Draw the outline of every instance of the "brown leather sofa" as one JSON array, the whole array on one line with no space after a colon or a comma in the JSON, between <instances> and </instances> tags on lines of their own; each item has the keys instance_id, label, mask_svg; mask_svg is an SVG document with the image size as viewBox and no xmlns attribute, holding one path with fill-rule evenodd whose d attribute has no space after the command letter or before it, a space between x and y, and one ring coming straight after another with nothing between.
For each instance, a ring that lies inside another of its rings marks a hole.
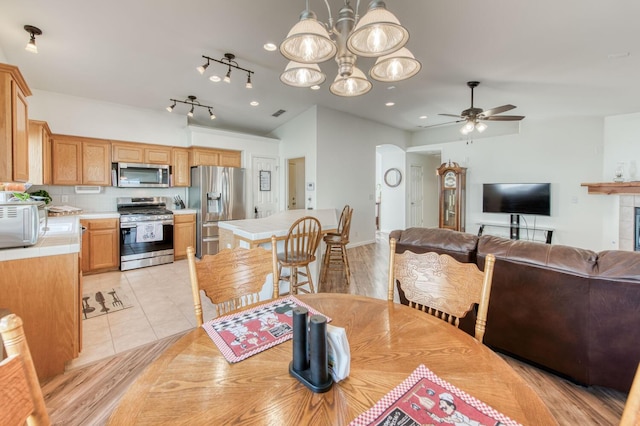
<instances>
[{"instance_id":1,"label":"brown leather sofa","mask_svg":"<svg viewBox=\"0 0 640 426\"><path fill-rule=\"evenodd\" d=\"M470 234L435 228L411 228L403 231L394 231L389 235L398 241L396 252L407 250L418 252L432 251L449 254L461 261L474 262L483 270L486 254L495 254L496 261L484 343L496 350L546 369L584 385L600 385L628 392L640 358L640 252L608 251L599 252L567 246L525 241L517 241L486 235L480 237ZM472 335L472 328L464 327L460 326Z\"/></svg>"}]
</instances>

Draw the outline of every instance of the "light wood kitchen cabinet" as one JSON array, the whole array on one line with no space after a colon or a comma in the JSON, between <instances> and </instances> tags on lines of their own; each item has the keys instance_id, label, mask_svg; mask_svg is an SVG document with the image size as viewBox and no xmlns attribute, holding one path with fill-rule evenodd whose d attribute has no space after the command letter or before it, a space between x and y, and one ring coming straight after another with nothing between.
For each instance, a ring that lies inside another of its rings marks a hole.
<instances>
[{"instance_id":1,"label":"light wood kitchen cabinet","mask_svg":"<svg viewBox=\"0 0 640 426\"><path fill-rule=\"evenodd\" d=\"M25 333L38 377L42 381L65 372L65 364L77 356L81 348L80 336L82 331L82 323L80 318L82 289L78 264L78 253L73 253L5 261L0 261L0 293L2 297L2 306L21 317L24 323Z\"/></svg>"},{"instance_id":2,"label":"light wood kitchen cabinet","mask_svg":"<svg viewBox=\"0 0 640 426\"><path fill-rule=\"evenodd\" d=\"M29 120L29 182L35 185L47 185L52 183L51 163L52 153L52 134L46 121Z\"/></svg>"},{"instance_id":3,"label":"light wood kitchen cabinet","mask_svg":"<svg viewBox=\"0 0 640 426\"><path fill-rule=\"evenodd\" d=\"M116 217L106 219L91 219L81 220L81 225L86 229L82 236L82 270L83 274L88 274L119 269L119 221Z\"/></svg>"},{"instance_id":4,"label":"light wood kitchen cabinet","mask_svg":"<svg viewBox=\"0 0 640 426\"><path fill-rule=\"evenodd\" d=\"M171 164L171 147L166 146L127 142L120 142L112 141L112 152L113 162L135 163L154 164L160 164L164 165Z\"/></svg>"},{"instance_id":5,"label":"light wood kitchen cabinet","mask_svg":"<svg viewBox=\"0 0 640 426\"><path fill-rule=\"evenodd\" d=\"M198 147L193 147L191 150L191 157L192 159L191 166L202 166L200 165L212 166L241 167L241 151L213 149Z\"/></svg>"},{"instance_id":6,"label":"light wood kitchen cabinet","mask_svg":"<svg viewBox=\"0 0 640 426\"><path fill-rule=\"evenodd\" d=\"M195 246L196 220L196 214L174 214L174 259L176 260L186 258L186 251L189 246Z\"/></svg>"},{"instance_id":7,"label":"light wood kitchen cabinet","mask_svg":"<svg viewBox=\"0 0 640 426\"><path fill-rule=\"evenodd\" d=\"M52 180L54 185L88 185L111 186L111 152L110 141L106 140L82 138L70 136L54 135L52 143Z\"/></svg>"},{"instance_id":8,"label":"light wood kitchen cabinet","mask_svg":"<svg viewBox=\"0 0 640 426\"><path fill-rule=\"evenodd\" d=\"M189 150L184 148L172 148L172 186L177 187L186 187L190 186L190 175L189 154Z\"/></svg>"},{"instance_id":9,"label":"light wood kitchen cabinet","mask_svg":"<svg viewBox=\"0 0 640 426\"><path fill-rule=\"evenodd\" d=\"M32 94L22 75L17 67L5 64L0 64L0 181L9 181L28 182L29 176L28 105L26 98Z\"/></svg>"}]
</instances>

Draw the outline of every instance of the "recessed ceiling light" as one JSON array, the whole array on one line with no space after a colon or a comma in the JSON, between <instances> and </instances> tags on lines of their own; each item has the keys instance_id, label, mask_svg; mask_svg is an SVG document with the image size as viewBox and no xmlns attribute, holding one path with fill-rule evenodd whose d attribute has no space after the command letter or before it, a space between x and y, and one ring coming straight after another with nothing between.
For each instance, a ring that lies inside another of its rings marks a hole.
<instances>
[{"instance_id":1,"label":"recessed ceiling light","mask_svg":"<svg viewBox=\"0 0 640 426\"><path fill-rule=\"evenodd\" d=\"M608 54L608 58L613 59L623 58L628 57L630 56L630 52L616 52L618 53L614 53Z\"/></svg>"},{"instance_id":2,"label":"recessed ceiling light","mask_svg":"<svg viewBox=\"0 0 640 426\"><path fill-rule=\"evenodd\" d=\"M394 85L387 87L387 90L392 90L396 88L396 86L392 86Z\"/></svg>"},{"instance_id":3,"label":"recessed ceiling light","mask_svg":"<svg viewBox=\"0 0 640 426\"><path fill-rule=\"evenodd\" d=\"M311 86L310 89L313 90L319 90L320 88L320 86L318 85L313 85L315 86Z\"/></svg>"},{"instance_id":4,"label":"recessed ceiling light","mask_svg":"<svg viewBox=\"0 0 640 426\"><path fill-rule=\"evenodd\" d=\"M384 104L387 106L394 106L395 104L395 102L388 102Z\"/></svg>"},{"instance_id":5,"label":"recessed ceiling light","mask_svg":"<svg viewBox=\"0 0 640 426\"><path fill-rule=\"evenodd\" d=\"M259 104L259 102L257 101L251 101L250 104L252 106L258 106Z\"/></svg>"},{"instance_id":6,"label":"recessed ceiling light","mask_svg":"<svg viewBox=\"0 0 640 426\"><path fill-rule=\"evenodd\" d=\"M427 115L423 115L418 118L422 120L429 118L428 117Z\"/></svg>"},{"instance_id":7,"label":"recessed ceiling light","mask_svg":"<svg viewBox=\"0 0 640 426\"><path fill-rule=\"evenodd\" d=\"M220 77L216 75L212 75L209 79L213 82L220 82L221 80L221 78Z\"/></svg>"},{"instance_id":8,"label":"recessed ceiling light","mask_svg":"<svg viewBox=\"0 0 640 426\"><path fill-rule=\"evenodd\" d=\"M271 52L277 50L277 46L273 43L267 43L263 45L264 49Z\"/></svg>"}]
</instances>

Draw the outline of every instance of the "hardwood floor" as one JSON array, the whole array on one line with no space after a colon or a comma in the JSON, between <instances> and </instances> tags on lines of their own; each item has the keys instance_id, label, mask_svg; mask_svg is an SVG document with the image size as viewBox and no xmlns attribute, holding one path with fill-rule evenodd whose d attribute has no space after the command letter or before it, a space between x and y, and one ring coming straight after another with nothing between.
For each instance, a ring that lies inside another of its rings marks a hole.
<instances>
[{"instance_id":1,"label":"hardwood floor","mask_svg":"<svg viewBox=\"0 0 640 426\"><path fill-rule=\"evenodd\" d=\"M144 369L166 348L180 338L179 334L114 356L85 367L70 371L51 380L43 385L43 391L52 423L62 425L103 425L128 387ZM561 425L618 425L626 399L626 393L596 386L587 388L577 385L544 371L506 356L501 355L530 385L541 397ZM340 271L330 272L326 283L318 286L320 292L335 292L359 294L382 299L386 298L388 249L385 236L377 243L348 249L352 278L351 285L347 286Z\"/></svg>"}]
</instances>

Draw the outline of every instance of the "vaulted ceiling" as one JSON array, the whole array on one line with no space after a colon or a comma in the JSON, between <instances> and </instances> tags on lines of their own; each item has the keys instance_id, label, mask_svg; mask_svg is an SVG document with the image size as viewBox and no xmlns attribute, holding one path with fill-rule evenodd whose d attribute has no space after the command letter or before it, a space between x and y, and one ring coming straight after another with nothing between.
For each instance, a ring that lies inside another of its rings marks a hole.
<instances>
[{"instance_id":1,"label":"vaulted ceiling","mask_svg":"<svg viewBox=\"0 0 640 426\"><path fill-rule=\"evenodd\" d=\"M356 115L407 131L420 131L422 127L452 121L438 113L459 113L470 105L469 79L482 82L475 92L475 106L487 109L508 103L518 106L508 114L526 115L527 119L576 116L606 116L640 111L640 89L636 78L640 73L640 3L636 0L596 1L572 0L557 1L387 0L386 5L410 32L408 47L422 64L421 72L411 79L393 84L374 82L371 92L355 99L333 96L327 88L337 73L337 65L332 59L320 65L328 78L319 91L288 87L278 79L288 61L278 51L268 52L262 46L268 42L280 44L305 8L303 0L190 0L186 1L150 0L92 2L84 0L3 0L0 13L0 49L7 62L19 66L32 89L163 111L170 103L169 98L184 99L193 94L203 104L213 106L218 119L210 121L206 110L196 111L193 122L218 128L264 135L315 104ZM211 82L207 77L214 72L224 77L226 67L213 63L202 76L195 69L203 63L202 55L221 59L226 52L235 54L238 65L256 72L252 77L253 89L245 89L246 74L233 70L231 84ZM31 54L24 49L29 36L22 27L28 23L44 31L37 39L39 54ZM324 1L310 0L310 7L324 23L329 20ZM358 57L358 66L366 73L374 60ZM334 18L344 2L329 0ZM188 107L179 105L173 113L186 114ZM361 1L359 13L364 14L368 1ZM277 118L271 115L278 110L286 111ZM259 106L248 105L255 99Z\"/></svg>"}]
</instances>

